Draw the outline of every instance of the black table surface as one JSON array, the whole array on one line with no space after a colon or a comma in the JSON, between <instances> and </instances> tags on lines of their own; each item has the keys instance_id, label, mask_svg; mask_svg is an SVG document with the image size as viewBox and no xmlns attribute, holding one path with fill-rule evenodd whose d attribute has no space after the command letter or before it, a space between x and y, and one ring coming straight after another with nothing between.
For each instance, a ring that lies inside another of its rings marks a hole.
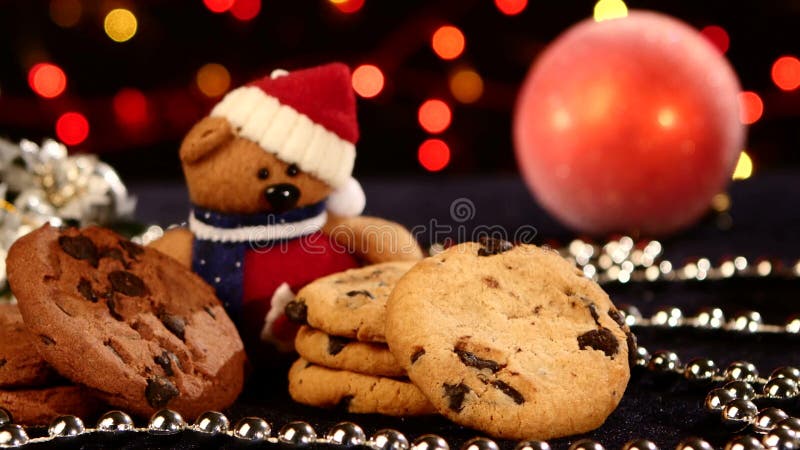
<instances>
[{"instance_id":1,"label":"black table surface","mask_svg":"<svg viewBox=\"0 0 800 450\"><path fill-rule=\"evenodd\" d=\"M362 179L369 201L366 213L394 220L420 231L419 238L425 245L448 238L463 240L481 226L499 226L511 235L522 227L536 229L536 242L567 242L575 236L548 216L535 202L517 176L446 179ZM800 256L800 173L773 173L734 183L729 190L732 202L730 227L720 228L720 217L710 216L691 229L663 241L666 258L678 264L694 257L708 257L712 262L722 257L741 255L753 260L764 257L794 264ZM564 438L551 442L554 448L564 448L580 437L594 438L611 450L634 438L649 438L663 449L672 448L684 437L701 436L719 447L733 435L720 424L719 415L706 413L701 406L708 388L697 388L678 378L660 378L636 368L620 406L599 429L584 436ZM678 306L688 315L705 306L718 306L730 315L740 310L759 310L768 323L783 323L790 314L800 312L800 277L791 280L763 279L668 283L635 283L605 286L617 304L634 304L647 316L665 305ZM291 401L286 392L286 367L255 372L236 404L227 412L232 421L249 414L264 417L272 424L273 433L290 420L305 420L321 434L335 423L346 420L360 424L368 435L382 428L396 428L412 439L427 432L444 436L454 449L480 433L459 427L441 418L393 418L370 415L356 415L298 405ZM747 335L686 330L636 329L640 344L651 350L672 349L685 361L695 357L711 357L722 367L736 360L749 360L765 374L782 365L800 366L800 338L783 335ZM111 438L91 435L59 444L34 444L31 448L173 448L236 447L242 444L227 437L207 439L191 431L166 438L143 434L125 434ZM184 186L177 182L134 184L130 189L138 198L137 221L167 225L185 220L189 206ZM450 211L454 203L468 208L466 216ZM783 405L793 415L800 415L799 404ZM514 442L498 441L504 449L513 447Z\"/></svg>"}]
</instances>

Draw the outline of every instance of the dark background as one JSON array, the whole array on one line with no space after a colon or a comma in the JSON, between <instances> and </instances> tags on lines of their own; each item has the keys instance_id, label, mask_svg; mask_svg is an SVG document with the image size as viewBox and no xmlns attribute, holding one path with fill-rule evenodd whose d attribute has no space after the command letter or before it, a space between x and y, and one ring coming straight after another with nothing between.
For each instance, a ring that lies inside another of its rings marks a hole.
<instances>
[{"instance_id":1,"label":"dark background","mask_svg":"<svg viewBox=\"0 0 800 450\"><path fill-rule=\"evenodd\" d=\"M77 24L64 29L50 20L50 1L32 0L0 1L0 136L35 138L54 135L54 122L64 111L79 110L86 115L92 128L88 138L74 150L97 152L119 170L125 180L180 179L177 146L184 133L218 100L204 97L195 85L197 69L209 62L223 63L232 76L231 88L268 73L275 67L291 69L339 59L353 67L368 62L381 66L386 78L385 88L375 99L358 99L362 134L355 175L420 175L434 179L463 174L516 172L510 134L512 111L518 87L539 51L570 25L591 16L595 1L530 1L521 15L504 16L490 0L393 1L367 0L358 12L346 15L327 0L263 0L258 17L243 23L228 13L214 14L199 0L142 1L80 0L83 12ZM729 33L731 44L726 55L739 74L743 89L757 92L764 101L764 116L750 128L748 150L754 161L757 173L800 164L800 128L795 124L800 111L800 91L782 92L770 81L771 64L781 55L800 53L797 26L800 21L800 3L789 0L733 1L725 0L629 0L628 8L651 9L671 14L700 29L708 25L721 25ZM441 173L429 174L417 162L417 148L428 136L417 122L417 107L430 96L445 99L454 111L452 125L441 136L452 149L452 161ZM150 105L147 126L131 130L117 123L111 106L114 94L128 86L143 91ZM26 80L31 65L48 60L63 68L69 81L65 93L50 101L34 95ZM486 88L478 101L468 105L457 103L448 90L448 76L459 67L472 67L482 76ZM430 48L430 36L442 24L455 24L466 36L466 51L454 61L442 61ZM138 32L129 42L115 43L105 35L102 24L104 15L115 7L127 7L138 16Z\"/></svg>"}]
</instances>

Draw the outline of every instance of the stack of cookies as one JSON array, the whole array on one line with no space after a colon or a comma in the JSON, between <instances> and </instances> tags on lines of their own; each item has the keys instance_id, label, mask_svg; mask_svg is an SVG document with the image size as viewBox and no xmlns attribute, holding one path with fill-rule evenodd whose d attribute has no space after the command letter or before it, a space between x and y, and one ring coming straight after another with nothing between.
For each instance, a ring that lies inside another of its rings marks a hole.
<instances>
[{"instance_id":1,"label":"stack of cookies","mask_svg":"<svg viewBox=\"0 0 800 450\"><path fill-rule=\"evenodd\" d=\"M82 230L53 228L47 225L18 240L10 249L7 260L8 280L19 305L3 305L0 348L0 405L10 410L18 424L44 424L60 413L91 417L98 400L132 413L146 417L163 408L171 408L190 420L206 410L222 409L232 404L242 389L246 359L239 334L210 287L175 260L152 249L143 248L106 229L93 227Z\"/></svg>"},{"instance_id":2,"label":"stack of cookies","mask_svg":"<svg viewBox=\"0 0 800 450\"><path fill-rule=\"evenodd\" d=\"M464 243L420 262L368 267L327 277L304 288L290 310L317 330L305 328L296 341L301 357L289 374L291 395L299 402L320 406L348 403L350 412L375 412L398 414L437 412L458 423L497 437L519 439L548 439L586 432L599 427L620 402L630 375L629 358L634 355L635 339L606 293L572 264L550 250L488 238L478 243ZM402 397L415 399L419 407L408 413L391 407L397 403L402 389ZM398 387L384 388L390 381Z\"/></svg>"},{"instance_id":3,"label":"stack of cookies","mask_svg":"<svg viewBox=\"0 0 800 450\"><path fill-rule=\"evenodd\" d=\"M295 346L300 358L293 364L289 374L289 389L293 398L300 403L323 407L339 407L351 413L377 413L394 416L406 416L431 414L437 411L415 385L408 380L405 371L387 347L385 331L387 299L398 280L413 266L415 262L388 262L350 270L322 278L302 288L286 309L287 317L302 324L295 341Z\"/></svg>"}]
</instances>

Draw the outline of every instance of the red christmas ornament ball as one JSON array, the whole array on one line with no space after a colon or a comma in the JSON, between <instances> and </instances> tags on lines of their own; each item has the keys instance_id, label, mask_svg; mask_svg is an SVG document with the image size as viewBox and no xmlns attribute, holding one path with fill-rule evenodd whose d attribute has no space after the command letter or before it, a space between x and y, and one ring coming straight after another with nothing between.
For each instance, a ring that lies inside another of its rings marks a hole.
<instances>
[{"instance_id":1,"label":"red christmas ornament ball","mask_svg":"<svg viewBox=\"0 0 800 450\"><path fill-rule=\"evenodd\" d=\"M733 69L717 49L695 29L671 17L651 12L635 11L624 18L599 22L584 20L561 35L539 57L526 78L519 95L514 118L514 135L517 159L524 178L540 204L568 227L595 235L613 232L640 232L646 235L663 235L693 224L707 209L713 196L725 189L744 143L745 129L740 122L737 95L741 89Z\"/></svg>"}]
</instances>

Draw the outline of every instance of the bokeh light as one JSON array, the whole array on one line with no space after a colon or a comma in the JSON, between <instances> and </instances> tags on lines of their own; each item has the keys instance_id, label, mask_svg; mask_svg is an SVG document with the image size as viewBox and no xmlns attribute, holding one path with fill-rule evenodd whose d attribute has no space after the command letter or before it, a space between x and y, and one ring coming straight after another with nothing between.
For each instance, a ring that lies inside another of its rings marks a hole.
<instances>
[{"instance_id":1,"label":"bokeh light","mask_svg":"<svg viewBox=\"0 0 800 450\"><path fill-rule=\"evenodd\" d=\"M754 167L752 160L746 151L741 151L736 167L732 176L732 180L742 180L750 178L752 176Z\"/></svg>"},{"instance_id":2,"label":"bokeh light","mask_svg":"<svg viewBox=\"0 0 800 450\"><path fill-rule=\"evenodd\" d=\"M791 56L782 56L776 60L772 67L771 75L772 79L776 86L785 91L791 91L797 89L800 85L800 61L797 57Z\"/></svg>"},{"instance_id":3,"label":"bokeh light","mask_svg":"<svg viewBox=\"0 0 800 450\"><path fill-rule=\"evenodd\" d=\"M218 97L227 92L230 86L231 80L228 70L220 64L212 63L208 63L199 69L196 76L196 83L199 90L205 95L212 98Z\"/></svg>"},{"instance_id":4,"label":"bokeh light","mask_svg":"<svg viewBox=\"0 0 800 450\"><path fill-rule=\"evenodd\" d=\"M594 7L593 16L595 21L600 22L602 21L620 18L627 17L628 11L626 4L621 0L599 0Z\"/></svg>"},{"instance_id":5,"label":"bokeh light","mask_svg":"<svg viewBox=\"0 0 800 450\"><path fill-rule=\"evenodd\" d=\"M462 103L468 104L477 101L483 93L484 85L482 78L478 73L471 69L460 69L452 74L449 81L449 85L451 93L455 99Z\"/></svg>"},{"instance_id":6,"label":"bokeh light","mask_svg":"<svg viewBox=\"0 0 800 450\"><path fill-rule=\"evenodd\" d=\"M503 14L510 15L515 15L520 13L526 8L527 4L527 0L495 0L494 2L496 6Z\"/></svg>"},{"instance_id":7,"label":"bokeh light","mask_svg":"<svg viewBox=\"0 0 800 450\"><path fill-rule=\"evenodd\" d=\"M52 21L61 27L66 28L75 26L80 20L82 13L82 6L80 0L51 0L49 7L49 13Z\"/></svg>"},{"instance_id":8,"label":"bokeh light","mask_svg":"<svg viewBox=\"0 0 800 450\"><path fill-rule=\"evenodd\" d=\"M237 19L241 21L248 21L257 17L261 9L261 0L235 0L235 1L230 10L231 14Z\"/></svg>"},{"instance_id":9,"label":"bokeh light","mask_svg":"<svg viewBox=\"0 0 800 450\"><path fill-rule=\"evenodd\" d=\"M148 119L148 103L146 97L141 91L131 88L124 88L117 93L113 99L113 106L116 117L120 124L131 127L138 127L147 123Z\"/></svg>"},{"instance_id":10,"label":"bokeh light","mask_svg":"<svg viewBox=\"0 0 800 450\"><path fill-rule=\"evenodd\" d=\"M450 158L450 150L448 145L443 141L439 139L428 139L421 144L418 149L418 162L427 170L433 172L439 171L443 169L449 164Z\"/></svg>"},{"instance_id":11,"label":"bokeh light","mask_svg":"<svg viewBox=\"0 0 800 450\"><path fill-rule=\"evenodd\" d=\"M745 91L740 93L738 97L740 106L740 119L743 124L752 124L759 120L763 113L763 103L759 95L751 91Z\"/></svg>"},{"instance_id":12,"label":"bokeh light","mask_svg":"<svg viewBox=\"0 0 800 450\"><path fill-rule=\"evenodd\" d=\"M31 68L28 73L28 84L35 93L45 98L54 98L63 93L66 88L67 80L65 73L61 68L51 63L38 63Z\"/></svg>"},{"instance_id":13,"label":"bokeh light","mask_svg":"<svg viewBox=\"0 0 800 450\"><path fill-rule=\"evenodd\" d=\"M233 5L236 0L202 0L205 5L211 12L219 14L228 11Z\"/></svg>"},{"instance_id":14,"label":"bokeh light","mask_svg":"<svg viewBox=\"0 0 800 450\"><path fill-rule=\"evenodd\" d=\"M463 53L465 46L465 38L462 32L456 27L447 25L437 29L432 36L431 44L434 51L440 58L447 60L455 59Z\"/></svg>"},{"instance_id":15,"label":"bokeh light","mask_svg":"<svg viewBox=\"0 0 800 450\"><path fill-rule=\"evenodd\" d=\"M104 22L104 28L107 35L116 42L124 42L129 40L136 34L138 23L135 15L129 10L122 8L111 10L105 17Z\"/></svg>"},{"instance_id":16,"label":"bokeh light","mask_svg":"<svg viewBox=\"0 0 800 450\"><path fill-rule=\"evenodd\" d=\"M384 75L377 66L369 64L365 64L356 68L352 74L352 84L353 88L357 94L364 98L372 98L378 95L382 90L384 86Z\"/></svg>"},{"instance_id":17,"label":"bokeh light","mask_svg":"<svg viewBox=\"0 0 800 450\"><path fill-rule=\"evenodd\" d=\"M673 127L675 123L676 117L674 110L670 108L666 107L659 110L657 117L657 121L662 128L668 129Z\"/></svg>"},{"instance_id":18,"label":"bokeh light","mask_svg":"<svg viewBox=\"0 0 800 450\"><path fill-rule=\"evenodd\" d=\"M360 10L364 6L365 0L329 0L339 11L347 14L351 14L356 12Z\"/></svg>"},{"instance_id":19,"label":"bokeh light","mask_svg":"<svg viewBox=\"0 0 800 450\"><path fill-rule=\"evenodd\" d=\"M729 49L730 41L729 35L725 29L716 25L710 25L703 28L703 29L699 32L724 54Z\"/></svg>"},{"instance_id":20,"label":"bokeh light","mask_svg":"<svg viewBox=\"0 0 800 450\"><path fill-rule=\"evenodd\" d=\"M436 134L442 132L448 128L452 119L452 114L449 106L444 101L437 99L429 99L422 104L418 111L418 120L423 129L430 133Z\"/></svg>"},{"instance_id":21,"label":"bokeh light","mask_svg":"<svg viewBox=\"0 0 800 450\"><path fill-rule=\"evenodd\" d=\"M55 130L58 139L67 145L77 145L85 141L89 134L89 122L83 114L76 112L67 112L60 116L56 121Z\"/></svg>"}]
</instances>

